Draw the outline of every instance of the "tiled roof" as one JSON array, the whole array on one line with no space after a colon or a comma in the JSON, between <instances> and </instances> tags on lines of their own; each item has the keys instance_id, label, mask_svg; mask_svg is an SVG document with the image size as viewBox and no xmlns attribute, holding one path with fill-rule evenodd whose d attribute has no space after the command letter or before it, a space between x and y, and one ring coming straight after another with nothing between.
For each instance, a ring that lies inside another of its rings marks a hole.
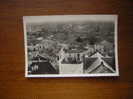
<instances>
[{"instance_id":1,"label":"tiled roof","mask_svg":"<svg viewBox=\"0 0 133 99\"><path fill-rule=\"evenodd\" d=\"M115 70L112 66L116 65L113 63L113 59L111 58L106 58L99 53L98 52L94 54L93 57L87 59L85 64L84 68L87 73L106 73L104 72L109 73L115 72ZM95 60L93 59L96 58Z\"/></svg>"},{"instance_id":2,"label":"tiled roof","mask_svg":"<svg viewBox=\"0 0 133 99\"><path fill-rule=\"evenodd\" d=\"M73 49L70 49L64 50L68 53L81 53L87 50L88 49L82 48L77 48Z\"/></svg>"},{"instance_id":3,"label":"tiled roof","mask_svg":"<svg viewBox=\"0 0 133 99\"><path fill-rule=\"evenodd\" d=\"M89 68L96 60L98 58L85 58L84 67L85 70Z\"/></svg>"},{"instance_id":4,"label":"tiled roof","mask_svg":"<svg viewBox=\"0 0 133 99\"><path fill-rule=\"evenodd\" d=\"M110 68L105 67L102 63L102 65L97 66L97 68L96 68L89 73L112 73L114 72L109 69Z\"/></svg>"},{"instance_id":5,"label":"tiled roof","mask_svg":"<svg viewBox=\"0 0 133 99\"><path fill-rule=\"evenodd\" d=\"M101 58L108 64L115 70L115 60L112 58Z\"/></svg>"},{"instance_id":6,"label":"tiled roof","mask_svg":"<svg viewBox=\"0 0 133 99\"><path fill-rule=\"evenodd\" d=\"M48 60L46 58L39 55L38 54L35 58L34 56L32 60L37 60L35 61L40 60Z\"/></svg>"}]
</instances>

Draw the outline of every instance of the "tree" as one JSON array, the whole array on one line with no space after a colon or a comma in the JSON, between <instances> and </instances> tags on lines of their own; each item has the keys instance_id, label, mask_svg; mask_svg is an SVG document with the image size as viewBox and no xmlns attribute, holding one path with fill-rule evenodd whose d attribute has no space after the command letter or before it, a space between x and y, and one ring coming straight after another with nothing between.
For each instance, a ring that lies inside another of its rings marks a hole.
<instances>
[{"instance_id":1,"label":"tree","mask_svg":"<svg viewBox=\"0 0 133 99\"><path fill-rule=\"evenodd\" d=\"M80 43L84 41L80 38L82 37L78 37L77 36L76 41Z\"/></svg>"},{"instance_id":2,"label":"tree","mask_svg":"<svg viewBox=\"0 0 133 99\"><path fill-rule=\"evenodd\" d=\"M96 36L94 35L92 35L88 37L88 41L90 45L92 45L96 44L98 40Z\"/></svg>"}]
</instances>

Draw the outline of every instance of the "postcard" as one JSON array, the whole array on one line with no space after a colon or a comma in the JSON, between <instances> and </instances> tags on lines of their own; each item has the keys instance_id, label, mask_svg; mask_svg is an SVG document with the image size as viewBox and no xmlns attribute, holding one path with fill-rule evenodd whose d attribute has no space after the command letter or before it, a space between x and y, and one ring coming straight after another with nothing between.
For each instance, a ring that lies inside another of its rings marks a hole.
<instances>
[{"instance_id":1,"label":"postcard","mask_svg":"<svg viewBox=\"0 0 133 99\"><path fill-rule=\"evenodd\" d=\"M25 55L25 77L90 77L113 76L119 76L118 57L118 45L117 41L118 37L117 33L118 27L118 16L116 15L50 15L48 16L24 16L23 19L24 33Z\"/></svg>"}]
</instances>

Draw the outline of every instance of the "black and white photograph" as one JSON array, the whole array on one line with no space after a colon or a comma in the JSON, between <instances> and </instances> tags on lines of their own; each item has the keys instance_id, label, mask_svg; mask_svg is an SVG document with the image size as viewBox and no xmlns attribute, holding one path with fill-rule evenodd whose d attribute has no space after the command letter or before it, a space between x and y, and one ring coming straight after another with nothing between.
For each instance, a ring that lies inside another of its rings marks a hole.
<instances>
[{"instance_id":1,"label":"black and white photograph","mask_svg":"<svg viewBox=\"0 0 133 99\"><path fill-rule=\"evenodd\" d=\"M116 15L50 15L44 16L23 16L24 33L25 53L25 77L80 77L113 76L119 76L118 57L118 51L117 53L118 47L117 43L118 37L117 33L118 31L118 16Z\"/></svg>"}]
</instances>

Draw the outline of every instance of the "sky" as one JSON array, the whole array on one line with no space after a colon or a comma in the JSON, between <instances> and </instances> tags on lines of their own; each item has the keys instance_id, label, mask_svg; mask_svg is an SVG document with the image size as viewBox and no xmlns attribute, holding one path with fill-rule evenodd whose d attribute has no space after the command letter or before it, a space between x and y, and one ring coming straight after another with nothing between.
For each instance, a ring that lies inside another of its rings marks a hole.
<instances>
[{"instance_id":1,"label":"sky","mask_svg":"<svg viewBox=\"0 0 133 99\"><path fill-rule=\"evenodd\" d=\"M117 21L118 16L116 15L50 15L48 16L23 16L23 19L24 23L40 23L47 22L45 23L50 22L64 22L75 21L79 21L77 22L82 21L106 21L104 22L108 21L106 22L111 21Z\"/></svg>"}]
</instances>

